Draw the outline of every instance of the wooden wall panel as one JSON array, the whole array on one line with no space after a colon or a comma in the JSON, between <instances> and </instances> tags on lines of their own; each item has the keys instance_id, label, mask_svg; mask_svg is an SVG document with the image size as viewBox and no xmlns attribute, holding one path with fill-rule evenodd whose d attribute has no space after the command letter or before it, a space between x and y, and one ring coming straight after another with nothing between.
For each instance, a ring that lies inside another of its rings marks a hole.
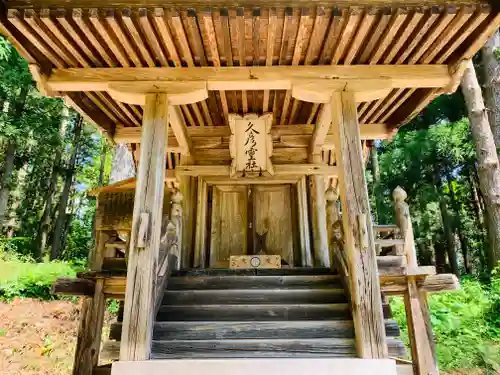
<instances>
[{"instance_id":1,"label":"wooden wall panel","mask_svg":"<svg viewBox=\"0 0 500 375\"><path fill-rule=\"evenodd\" d=\"M292 212L291 185L275 185L273 186L256 186L255 189L254 201L255 229L258 234L268 233L266 242L269 255L281 255L283 260L289 265L293 265L294 260Z\"/></svg>"},{"instance_id":2,"label":"wooden wall panel","mask_svg":"<svg viewBox=\"0 0 500 375\"><path fill-rule=\"evenodd\" d=\"M229 266L229 257L232 255L243 255L247 254L247 215L248 195L246 186L234 186L220 185L213 187L212 214L210 256L210 267L217 268L225 268Z\"/></svg>"}]
</instances>

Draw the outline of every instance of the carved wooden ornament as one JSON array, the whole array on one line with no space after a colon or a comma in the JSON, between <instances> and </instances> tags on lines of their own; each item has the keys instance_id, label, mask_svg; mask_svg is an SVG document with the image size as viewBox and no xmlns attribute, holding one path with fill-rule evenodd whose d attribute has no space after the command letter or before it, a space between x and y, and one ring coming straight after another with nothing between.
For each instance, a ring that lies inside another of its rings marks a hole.
<instances>
[{"instance_id":1,"label":"carved wooden ornament","mask_svg":"<svg viewBox=\"0 0 500 375\"><path fill-rule=\"evenodd\" d=\"M273 149L272 138L270 133L273 115L270 112L259 117L257 114L250 114L243 116L236 114L229 114L229 125L231 130L230 145L230 153L232 158L231 173L231 177L241 176L252 177L257 177L261 175L274 175L274 170L270 159Z\"/></svg>"}]
</instances>

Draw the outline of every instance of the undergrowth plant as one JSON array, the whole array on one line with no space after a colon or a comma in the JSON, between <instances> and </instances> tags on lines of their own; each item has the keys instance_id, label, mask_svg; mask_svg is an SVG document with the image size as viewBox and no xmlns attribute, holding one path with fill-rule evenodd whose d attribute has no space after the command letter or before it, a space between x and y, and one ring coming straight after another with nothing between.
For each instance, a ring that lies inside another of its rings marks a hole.
<instances>
[{"instance_id":1,"label":"undergrowth plant","mask_svg":"<svg viewBox=\"0 0 500 375\"><path fill-rule=\"evenodd\" d=\"M500 278L493 279L489 285L483 284L479 281L471 278L461 280L461 290L451 293L438 293L429 295L429 306L431 314L431 322L435 337L438 361L441 369L482 368L486 370L488 374L497 374L500 369ZM393 297L390 302L394 316L401 328L401 337L408 346L408 337L406 317L402 298Z\"/></svg>"}]
</instances>

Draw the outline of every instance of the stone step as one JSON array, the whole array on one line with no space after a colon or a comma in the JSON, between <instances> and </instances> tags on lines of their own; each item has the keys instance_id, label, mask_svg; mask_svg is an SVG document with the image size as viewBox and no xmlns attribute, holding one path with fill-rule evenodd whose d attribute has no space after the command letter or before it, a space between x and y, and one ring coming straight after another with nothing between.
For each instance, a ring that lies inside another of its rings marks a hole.
<instances>
[{"instance_id":1,"label":"stone step","mask_svg":"<svg viewBox=\"0 0 500 375\"><path fill-rule=\"evenodd\" d=\"M205 290L220 289L251 289L274 288L342 288L341 280L338 275L289 275L285 276L281 275L277 276L250 276L225 275L221 276L196 276L172 277L168 282L168 290L182 290L201 289Z\"/></svg>"},{"instance_id":2,"label":"stone step","mask_svg":"<svg viewBox=\"0 0 500 375\"><path fill-rule=\"evenodd\" d=\"M153 340L152 349L152 359L195 358L278 358L295 357L293 358L308 357L356 357L355 339L329 338L327 339L280 339L220 340L183 340L167 341ZM400 341L388 339L389 356L399 357L405 354L404 344Z\"/></svg>"},{"instance_id":3,"label":"stone step","mask_svg":"<svg viewBox=\"0 0 500 375\"><path fill-rule=\"evenodd\" d=\"M161 306L157 316L157 321L272 321L295 320L344 320L351 319L350 306L346 303L337 303L335 304L246 304L215 305L211 304L205 305L191 305Z\"/></svg>"},{"instance_id":4,"label":"stone step","mask_svg":"<svg viewBox=\"0 0 500 375\"><path fill-rule=\"evenodd\" d=\"M161 305L218 305L241 304L312 304L316 303L326 304L347 302L347 298L343 289L339 288L330 288L328 289L246 289L210 290L167 290L164 295Z\"/></svg>"},{"instance_id":5,"label":"stone step","mask_svg":"<svg viewBox=\"0 0 500 375\"><path fill-rule=\"evenodd\" d=\"M320 321L266 321L244 322L235 321L219 322L157 322L154 327L154 340L211 340L234 339L281 339L320 338L354 338L354 329L352 320L324 320ZM397 337L401 334L397 324L394 320L385 320L386 337ZM121 323L115 323L111 325L109 338L113 340L121 340Z\"/></svg>"}]
</instances>

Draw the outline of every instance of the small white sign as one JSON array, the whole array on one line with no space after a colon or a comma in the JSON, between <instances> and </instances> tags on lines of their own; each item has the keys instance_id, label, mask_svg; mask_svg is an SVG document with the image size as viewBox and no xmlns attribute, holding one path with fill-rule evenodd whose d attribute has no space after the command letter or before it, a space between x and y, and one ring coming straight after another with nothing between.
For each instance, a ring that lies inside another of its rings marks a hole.
<instances>
[{"instance_id":1,"label":"small white sign","mask_svg":"<svg viewBox=\"0 0 500 375\"><path fill-rule=\"evenodd\" d=\"M272 138L270 133L273 115L269 113L259 117L257 114L250 114L243 116L236 114L229 114L229 123L232 134L230 140L230 151L232 159L231 173L231 177L239 176L256 177L263 175L263 174L274 175L274 170L270 159L273 149Z\"/></svg>"}]
</instances>

